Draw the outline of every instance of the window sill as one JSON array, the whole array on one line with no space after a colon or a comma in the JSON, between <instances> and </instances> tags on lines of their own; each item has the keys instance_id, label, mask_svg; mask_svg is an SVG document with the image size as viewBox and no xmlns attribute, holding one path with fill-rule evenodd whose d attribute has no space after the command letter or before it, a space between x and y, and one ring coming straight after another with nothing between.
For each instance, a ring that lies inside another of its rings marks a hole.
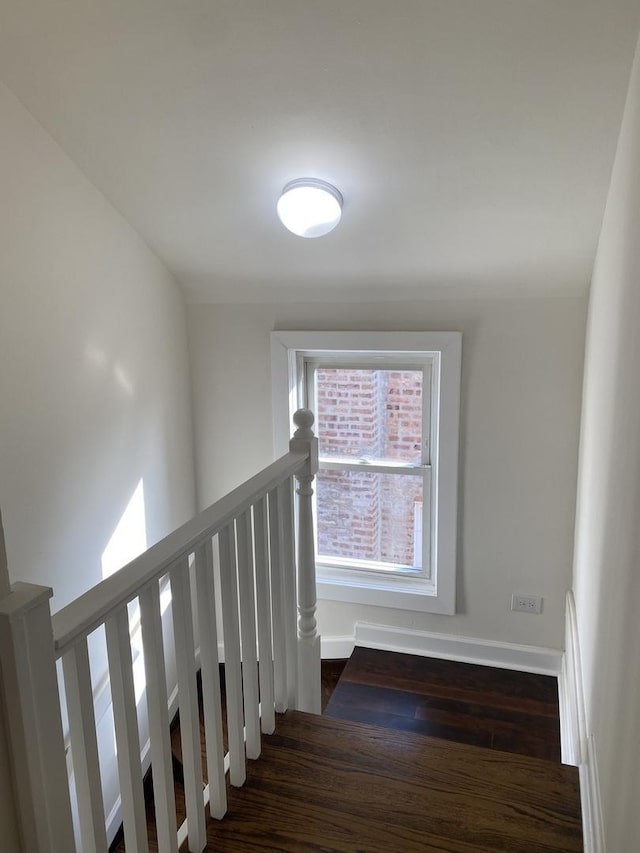
<instances>
[{"instance_id":1,"label":"window sill","mask_svg":"<svg viewBox=\"0 0 640 853\"><path fill-rule=\"evenodd\" d=\"M382 574L374 576L360 572L337 571L333 568L325 565L317 565L317 595L319 599L385 607L404 610L446 614L451 614L455 611L438 597L436 586L432 581L413 577L386 576Z\"/></svg>"}]
</instances>

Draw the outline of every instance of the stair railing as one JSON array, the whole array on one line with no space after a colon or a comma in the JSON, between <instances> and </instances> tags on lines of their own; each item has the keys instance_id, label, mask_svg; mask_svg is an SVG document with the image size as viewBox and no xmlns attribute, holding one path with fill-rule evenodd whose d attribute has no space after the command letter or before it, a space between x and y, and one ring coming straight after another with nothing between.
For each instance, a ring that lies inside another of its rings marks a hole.
<instances>
[{"instance_id":1,"label":"stair railing","mask_svg":"<svg viewBox=\"0 0 640 853\"><path fill-rule=\"evenodd\" d=\"M9 587L3 538L0 534L0 651L4 705L23 851L107 853L107 843L88 642L91 633L104 625L113 713L126 850L148 851L138 714L133 673L129 603L138 601L142 639L158 850L174 853L187 838L189 851L202 851L206 844L205 810L208 805L212 818L226 814L226 771L233 786L244 784L247 758L256 759L261 752L261 734L275 731L275 713L292 708L320 713L320 640L316 628L315 556L311 498L313 479L317 471L317 441L312 434L313 413L300 409L293 418L297 428L285 455L51 617L51 589L20 582ZM178 830L176 823L163 628L160 597L167 584L170 588L187 819ZM199 724L193 610L196 600L208 781L204 787ZM217 602L222 613L229 753L224 753L218 650ZM75 835L56 665L61 658L74 782ZM297 530L294 536L294 480L297 484ZM219 565L220 602L214 577Z\"/></svg>"}]
</instances>

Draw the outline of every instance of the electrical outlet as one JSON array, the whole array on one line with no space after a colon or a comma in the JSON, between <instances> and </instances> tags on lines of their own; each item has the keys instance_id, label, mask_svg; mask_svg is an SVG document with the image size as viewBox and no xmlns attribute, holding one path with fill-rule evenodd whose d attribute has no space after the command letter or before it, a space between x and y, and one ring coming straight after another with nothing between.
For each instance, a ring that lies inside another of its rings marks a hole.
<instances>
[{"instance_id":1,"label":"electrical outlet","mask_svg":"<svg viewBox=\"0 0 640 853\"><path fill-rule=\"evenodd\" d=\"M520 595L512 594L511 611L528 612L526 613L540 614L542 609L542 597Z\"/></svg>"}]
</instances>

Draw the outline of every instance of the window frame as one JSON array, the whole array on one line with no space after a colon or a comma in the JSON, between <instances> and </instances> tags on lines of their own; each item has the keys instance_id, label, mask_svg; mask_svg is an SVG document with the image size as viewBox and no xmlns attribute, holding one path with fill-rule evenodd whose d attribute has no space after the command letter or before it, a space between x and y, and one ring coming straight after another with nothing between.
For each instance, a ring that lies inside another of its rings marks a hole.
<instances>
[{"instance_id":1,"label":"window frame","mask_svg":"<svg viewBox=\"0 0 640 853\"><path fill-rule=\"evenodd\" d=\"M297 371L303 378L301 403L316 414L317 404L311 397L317 386L311 375L314 369L352 369L402 371L419 371L422 375L423 388L421 420L420 463L403 462L399 460L380 460L365 463L355 458L319 457L320 470L345 470L392 475L420 477L423 490L421 536L422 567L419 572L408 566L397 565L397 570L392 568L394 564L368 560L360 560L320 555L318 545L318 524L315 531L316 556L323 575L333 574L357 580L362 571L381 573L386 584L391 576L429 580L434 559L432 530L435 520L433 516L431 459L433 426L432 419L432 395L433 355L414 357L410 363L405 354L382 356L378 352L360 354L345 358L343 353L306 356L299 352L297 360ZM314 492L314 510L317 505Z\"/></svg>"},{"instance_id":2,"label":"window frame","mask_svg":"<svg viewBox=\"0 0 640 853\"><path fill-rule=\"evenodd\" d=\"M287 453L293 412L306 402L306 391L303 364L305 358L340 357L345 361L365 355L384 361L385 356L393 356L397 363L409 364L416 358L432 358L431 391L431 424L430 447L432 478L431 533L431 570L429 579L395 573L337 570L324 566L317 566L318 598L445 614L455 614L460 391L462 340L461 332L363 332L275 331L271 333L274 446L277 456Z\"/></svg>"}]
</instances>

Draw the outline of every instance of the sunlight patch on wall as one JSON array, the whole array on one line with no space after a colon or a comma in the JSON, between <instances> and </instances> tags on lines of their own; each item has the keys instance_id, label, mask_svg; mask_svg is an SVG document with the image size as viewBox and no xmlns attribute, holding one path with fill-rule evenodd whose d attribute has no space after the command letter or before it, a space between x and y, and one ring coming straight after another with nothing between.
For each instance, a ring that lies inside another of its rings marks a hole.
<instances>
[{"instance_id":1,"label":"sunlight patch on wall","mask_svg":"<svg viewBox=\"0 0 640 853\"><path fill-rule=\"evenodd\" d=\"M122 365L116 362L113 368L113 373L115 381L122 391L130 397L133 397L135 393L135 388L129 375Z\"/></svg>"},{"instance_id":2,"label":"sunlight patch on wall","mask_svg":"<svg viewBox=\"0 0 640 853\"><path fill-rule=\"evenodd\" d=\"M109 577L133 560L147 549L146 520L143 479L141 477L101 557L103 579ZM136 599L128 604L132 659L136 698L136 703L140 700L145 688L144 662L140 624L140 613L138 600Z\"/></svg>"},{"instance_id":3,"label":"sunlight patch on wall","mask_svg":"<svg viewBox=\"0 0 640 853\"><path fill-rule=\"evenodd\" d=\"M143 479L140 479L101 557L103 579L112 575L137 557L147 549L146 520ZM142 637L140 608L138 599L134 598L128 605L128 612L133 674L134 679L136 703L139 703L144 694L146 683ZM159 580L161 612L163 615L172 600L168 574ZM114 739L114 751L116 747Z\"/></svg>"},{"instance_id":4,"label":"sunlight patch on wall","mask_svg":"<svg viewBox=\"0 0 640 853\"><path fill-rule=\"evenodd\" d=\"M116 386L128 397L133 398L136 390L134 382L130 374L122 363L118 361L111 362L110 358L105 350L97 344L90 342L85 346L84 356L86 364L91 367L94 371L111 373Z\"/></svg>"},{"instance_id":5,"label":"sunlight patch on wall","mask_svg":"<svg viewBox=\"0 0 640 853\"><path fill-rule=\"evenodd\" d=\"M102 555L101 561L103 579L108 577L145 551L147 547L145 506L143 480L140 479Z\"/></svg>"}]
</instances>

